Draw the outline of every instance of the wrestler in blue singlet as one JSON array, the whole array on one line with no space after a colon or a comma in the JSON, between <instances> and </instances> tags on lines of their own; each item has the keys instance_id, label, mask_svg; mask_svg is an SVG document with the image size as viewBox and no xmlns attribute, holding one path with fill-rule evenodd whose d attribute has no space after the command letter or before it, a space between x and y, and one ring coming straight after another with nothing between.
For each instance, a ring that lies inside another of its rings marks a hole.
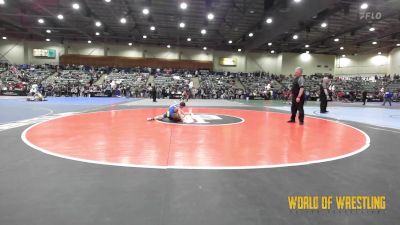
<instances>
[{"instance_id":1,"label":"wrestler in blue singlet","mask_svg":"<svg viewBox=\"0 0 400 225\"><path fill-rule=\"evenodd\" d=\"M176 113L176 108L180 106L177 106L180 104L172 104L174 105L170 105L167 112L164 117L171 119L173 119L173 114Z\"/></svg>"}]
</instances>

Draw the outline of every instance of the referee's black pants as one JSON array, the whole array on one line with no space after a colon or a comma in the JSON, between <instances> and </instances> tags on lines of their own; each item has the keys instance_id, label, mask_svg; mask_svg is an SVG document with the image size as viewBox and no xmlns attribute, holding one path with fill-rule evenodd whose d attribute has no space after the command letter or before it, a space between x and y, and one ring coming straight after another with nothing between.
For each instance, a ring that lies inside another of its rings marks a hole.
<instances>
[{"instance_id":1,"label":"referee's black pants","mask_svg":"<svg viewBox=\"0 0 400 225\"><path fill-rule=\"evenodd\" d=\"M304 97L302 98L300 98L300 102L298 103L297 103L295 98L292 98L291 113L291 121L295 121L296 115L298 110L299 112L299 120L300 122L304 122Z\"/></svg>"},{"instance_id":2,"label":"referee's black pants","mask_svg":"<svg viewBox=\"0 0 400 225\"><path fill-rule=\"evenodd\" d=\"M320 95L320 112L323 113L327 112L327 108L328 102L327 97L324 95Z\"/></svg>"}]
</instances>

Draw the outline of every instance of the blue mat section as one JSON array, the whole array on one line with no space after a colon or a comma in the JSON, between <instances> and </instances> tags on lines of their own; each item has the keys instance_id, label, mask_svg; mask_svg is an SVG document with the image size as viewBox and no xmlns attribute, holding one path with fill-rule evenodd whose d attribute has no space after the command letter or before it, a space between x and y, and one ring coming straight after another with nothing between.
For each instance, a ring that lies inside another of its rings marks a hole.
<instances>
[{"instance_id":1,"label":"blue mat section","mask_svg":"<svg viewBox=\"0 0 400 225\"><path fill-rule=\"evenodd\" d=\"M319 107L305 107L305 114L310 115L334 119L338 120L351 121L383 127L391 128L396 129L400 129L400 109L390 109L389 106L379 108L367 107L328 107L329 113L325 114L321 114ZM283 106L279 107L269 107L269 108L281 110L290 112L290 106Z\"/></svg>"},{"instance_id":2,"label":"blue mat section","mask_svg":"<svg viewBox=\"0 0 400 225\"><path fill-rule=\"evenodd\" d=\"M44 105L49 104L57 104L76 105L108 105L121 102L127 101L130 99L124 98L90 98L70 97L50 97L44 102L39 102Z\"/></svg>"},{"instance_id":3,"label":"blue mat section","mask_svg":"<svg viewBox=\"0 0 400 225\"><path fill-rule=\"evenodd\" d=\"M7 107L3 107L3 105L1 106L0 115L0 124L16 121L34 118L34 117L38 117L53 113L51 109L39 107L22 106L18 105L8 105Z\"/></svg>"},{"instance_id":4,"label":"blue mat section","mask_svg":"<svg viewBox=\"0 0 400 225\"><path fill-rule=\"evenodd\" d=\"M132 101L137 100L139 99L117 98L92 98L70 97L50 97L46 100L48 101L40 102L28 102L27 103L26 98L10 99L0 99L0 105L5 104L20 104L24 103L31 104L40 104L42 105L55 104L80 105L106 105L127 101Z\"/></svg>"},{"instance_id":5,"label":"blue mat section","mask_svg":"<svg viewBox=\"0 0 400 225\"><path fill-rule=\"evenodd\" d=\"M54 114L68 112L79 112L87 110L93 109L104 106L108 106L112 107L113 104L129 101L136 101L141 99L113 98L89 98L67 97L52 97L47 99L49 101L39 102L30 102L26 101L26 98L4 99L0 99L0 124L12 122L27 119L43 116L49 114Z\"/></svg>"}]
</instances>

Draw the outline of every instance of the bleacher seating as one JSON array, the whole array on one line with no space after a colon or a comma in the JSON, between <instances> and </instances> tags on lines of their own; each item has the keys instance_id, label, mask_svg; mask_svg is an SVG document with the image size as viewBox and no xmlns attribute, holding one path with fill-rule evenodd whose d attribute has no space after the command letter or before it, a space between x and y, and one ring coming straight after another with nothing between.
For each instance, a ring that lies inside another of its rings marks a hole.
<instances>
[{"instance_id":1,"label":"bleacher seating","mask_svg":"<svg viewBox=\"0 0 400 225\"><path fill-rule=\"evenodd\" d=\"M104 82L111 82L113 81L120 85L125 86L137 87L141 87L145 86L146 83L148 78L149 78L149 74L147 73L131 73L133 74L121 72L117 73L114 72L107 75L106 76Z\"/></svg>"},{"instance_id":2,"label":"bleacher seating","mask_svg":"<svg viewBox=\"0 0 400 225\"><path fill-rule=\"evenodd\" d=\"M45 94L49 95L60 96L64 95L69 96L127 96L144 97L149 96L150 88L146 85L151 77L155 79L150 81L156 85L157 96L170 97L168 98L180 97L184 91L189 92L192 98L220 98L229 99L238 98L287 99L293 80L293 76L276 75L261 72L257 73L217 73L206 71L199 73L195 71L164 69L138 68L124 68L120 69L103 67L96 68L89 66L63 66L57 69L57 67L24 65L3 67L0 77L0 87L2 91L17 91L27 93L33 84L39 84ZM361 99L362 92L367 91L369 100L378 101L382 100L383 91L391 90L394 94L394 101L399 100L400 78L397 74L393 76L352 76L332 77L329 88L335 100L344 100L348 99L352 101ZM305 75L305 89L309 100L318 100L320 89L320 83L323 75L314 74L309 76ZM197 87L193 87L193 74L195 74ZM102 75L104 79L98 80ZM57 75L52 75L57 70Z\"/></svg>"},{"instance_id":3,"label":"bleacher seating","mask_svg":"<svg viewBox=\"0 0 400 225\"><path fill-rule=\"evenodd\" d=\"M51 76L54 71L50 69L35 69L34 67L27 69L17 69L16 67L12 67L8 70L3 71L0 75L0 82L1 90L3 94L8 93L6 94L16 95L25 94L29 89L32 84L40 83L46 80L50 76Z\"/></svg>"},{"instance_id":4,"label":"bleacher seating","mask_svg":"<svg viewBox=\"0 0 400 225\"><path fill-rule=\"evenodd\" d=\"M206 75L202 75L199 77L200 81L200 92L203 98L222 98L229 99L233 98L237 95L241 95L244 91L235 86L235 81L236 82L233 76L227 76L219 74L210 74Z\"/></svg>"}]
</instances>

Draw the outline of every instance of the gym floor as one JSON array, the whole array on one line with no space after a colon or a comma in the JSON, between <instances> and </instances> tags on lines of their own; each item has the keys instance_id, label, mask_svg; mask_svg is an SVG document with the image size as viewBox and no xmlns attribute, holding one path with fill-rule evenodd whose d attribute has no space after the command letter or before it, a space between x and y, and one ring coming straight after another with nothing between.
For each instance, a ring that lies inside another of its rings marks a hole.
<instances>
[{"instance_id":1,"label":"gym floor","mask_svg":"<svg viewBox=\"0 0 400 225\"><path fill-rule=\"evenodd\" d=\"M364 107L357 103L335 103L328 106L329 114L320 115L317 103L307 102L305 125L287 124L289 105L279 102L257 101L189 100L187 110L204 119L203 123L182 125L146 121L147 117L161 115L173 100L159 100L156 104L147 99L101 98L51 98L46 102L28 102L20 98L2 98L0 102L0 148L2 156L0 162L0 223L5 225L120 224L185 225L190 224L237 225L250 224L395 224L400 218L398 211L400 205L398 188L400 184L399 170L400 105L396 102L392 107L371 103ZM387 209L376 211L298 211L288 209L288 195L385 195L387 200Z\"/></svg>"}]
</instances>

